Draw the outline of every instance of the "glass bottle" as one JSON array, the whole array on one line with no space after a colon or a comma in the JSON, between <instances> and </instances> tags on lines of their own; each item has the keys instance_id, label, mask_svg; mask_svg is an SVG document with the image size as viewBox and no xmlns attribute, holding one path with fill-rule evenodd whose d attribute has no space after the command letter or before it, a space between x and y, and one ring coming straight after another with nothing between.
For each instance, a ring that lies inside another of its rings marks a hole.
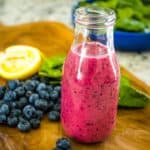
<instances>
[{"instance_id":1,"label":"glass bottle","mask_svg":"<svg viewBox=\"0 0 150 150\"><path fill-rule=\"evenodd\" d=\"M81 7L76 10L75 22L76 20L75 29L75 35L74 40L69 53L65 61L64 66L64 72L62 82L61 117L61 121L65 132L68 136L73 138L81 142L88 143L93 143L101 141L105 139L111 132L115 125L117 110L118 97L119 89L119 82L120 74L119 67L116 56L114 48L113 33L113 29L115 21L115 14L112 10L108 9L104 9L95 7Z\"/></svg>"}]
</instances>

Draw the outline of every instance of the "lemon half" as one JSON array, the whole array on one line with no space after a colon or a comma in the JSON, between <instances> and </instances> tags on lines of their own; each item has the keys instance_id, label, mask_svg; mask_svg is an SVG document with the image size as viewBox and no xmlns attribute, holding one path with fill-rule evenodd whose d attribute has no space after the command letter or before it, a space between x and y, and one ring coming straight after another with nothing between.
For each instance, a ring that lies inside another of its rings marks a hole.
<instances>
[{"instance_id":1,"label":"lemon half","mask_svg":"<svg viewBox=\"0 0 150 150\"><path fill-rule=\"evenodd\" d=\"M18 45L16 46L11 46L6 49L4 53L0 55L0 76L6 79L24 79L36 73L39 69L41 65L42 61L41 53L39 49L30 46Z\"/></svg>"}]
</instances>

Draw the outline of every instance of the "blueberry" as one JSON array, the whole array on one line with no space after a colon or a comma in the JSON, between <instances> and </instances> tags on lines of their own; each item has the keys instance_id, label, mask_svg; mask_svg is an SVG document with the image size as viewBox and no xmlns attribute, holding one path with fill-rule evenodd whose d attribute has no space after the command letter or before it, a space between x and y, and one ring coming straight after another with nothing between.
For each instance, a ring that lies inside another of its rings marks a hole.
<instances>
[{"instance_id":1,"label":"blueberry","mask_svg":"<svg viewBox=\"0 0 150 150\"><path fill-rule=\"evenodd\" d=\"M11 116L19 117L21 115L21 111L22 110L18 109L15 108L11 110Z\"/></svg>"},{"instance_id":2,"label":"blueberry","mask_svg":"<svg viewBox=\"0 0 150 150\"><path fill-rule=\"evenodd\" d=\"M66 150L71 149L71 145L70 141L66 138L60 138L62 139L58 139L56 143L56 148L61 148L59 149Z\"/></svg>"},{"instance_id":3,"label":"blueberry","mask_svg":"<svg viewBox=\"0 0 150 150\"><path fill-rule=\"evenodd\" d=\"M19 86L21 87L17 87L15 90L15 91L18 97L19 96L24 96L25 94L25 90L23 86Z\"/></svg>"},{"instance_id":4,"label":"blueberry","mask_svg":"<svg viewBox=\"0 0 150 150\"><path fill-rule=\"evenodd\" d=\"M34 82L37 88L37 86L41 83L39 81L35 80L34 81Z\"/></svg>"},{"instance_id":5,"label":"blueberry","mask_svg":"<svg viewBox=\"0 0 150 150\"><path fill-rule=\"evenodd\" d=\"M40 120L34 118L30 120L30 123L33 129L39 128L40 124Z\"/></svg>"},{"instance_id":6,"label":"blueberry","mask_svg":"<svg viewBox=\"0 0 150 150\"><path fill-rule=\"evenodd\" d=\"M43 112L41 110L37 110L36 113L36 117L34 117L38 119L41 120L43 116Z\"/></svg>"},{"instance_id":7,"label":"blueberry","mask_svg":"<svg viewBox=\"0 0 150 150\"><path fill-rule=\"evenodd\" d=\"M2 104L0 107L0 114L3 114L8 115L10 111L9 108L10 107L6 104Z\"/></svg>"},{"instance_id":8,"label":"blueberry","mask_svg":"<svg viewBox=\"0 0 150 150\"><path fill-rule=\"evenodd\" d=\"M21 109L28 104L28 101L26 97L21 97L17 103L18 108Z\"/></svg>"},{"instance_id":9,"label":"blueberry","mask_svg":"<svg viewBox=\"0 0 150 150\"><path fill-rule=\"evenodd\" d=\"M19 80L9 80L7 83L7 85L10 90L13 90L17 88L20 84Z\"/></svg>"},{"instance_id":10,"label":"blueberry","mask_svg":"<svg viewBox=\"0 0 150 150\"><path fill-rule=\"evenodd\" d=\"M50 111L48 114L48 119L52 121L58 121L60 118L60 113L56 111Z\"/></svg>"},{"instance_id":11,"label":"blueberry","mask_svg":"<svg viewBox=\"0 0 150 150\"><path fill-rule=\"evenodd\" d=\"M20 131L25 132L29 131L31 128L30 122L29 121L25 119L21 119L18 124L17 127Z\"/></svg>"},{"instance_id":12,"label":"blueberry","mask_svg":"<svg viewBox=\"0 0 150 150\"><path fill-rule=\"evenodd\" d=\"M55 90L59 92L61 91L61 86L58 85L54 87L54 91Z\"/></svg>"},{"instance_id":13,"label":"blueberry","mask_svg":"<svg viewBox=\"0 0 150 150\"><path fill-rule=\"evenodd\" d=\"M31 80L27 80L26 82L25 80L24 86L27 91L35 91L33 90L37 87L36 86L35 82Z\"/></svg>"},{"instance_id":14,"label":"blueberry","mask_svg":"<svg viewBox=\"0 0 150 150\"><path fill-rule=\"evenodd\" d=\"M33 93L31 92L33 91L27 91L25 95L28 99L31 95Z\"/></svg>"},{"instance_id":15,"label":"blueberry","mask_svg":"<svg viewBox=\"0 0 150 150\"><path fill-rule=\"evenodd\" d=\"M7 119L6 115L2 114L0 116L0 124L4 124L7 123Z\"/></svg>"},{"instance_id":16,"label":"blueberry","mask_svg":"<svg viewBox=\"0 0 150 150\"><path fill-rule=\"evenodd\" d=\"M11 102L10 105L12 109L15 108L19 107L18 106L17 102L15 101L13 102Z\"/></svg>"},{"instance_id":17,"label":"blueberry","mask_svg":"<svg viewBox=\"0 0 150 150\"><path fill-rule=\"evenodd\" d=\"M48 104L48 108L49 110L53 108L54 106L54 105L53 101L49 101Z\"/></svg>"},{"instance_id":18,"label":"blueberry","mask_svg":"<svg viewBox=\"0 0 150 150\"><path fill-rule=\"evenodd\" d=\"M29 98L29 102L32 104L34 104L37 99L39 99L39 95L34 93L35 94L31 94Z\"/></svg>"},{"instance_id":19,"label":"blueberry","mask_svg":"<svg viewBox=\"0 0 150 150\"><path fill-rule=\"evenodd\" d=\"M26 105L23 109L23 113L26 118L29 119L34 118L36 115L36 110L33 106L29 105Z\"/></svg>"},{"instance_id":20,"label":"blueberry","mask_svg":"<svg viewBox=\"0 0 150 150\"><path fill-rule=\"evenodd\" d=\"M6 102L2 100L0 100L0 107L2 104L6 104Z\"/></svg>"},{"instance_id":21,"label":"blueberry","mask_svg":"<svg viewBox=\"0 0 150 150\"><path fill-rule=\"evenodd\" d=\"M49 79L48 77L40 77L40 81L44 83L48 84L50 80Z\"/></svg>"},{"instance_id":22,"label":"blueberry","mask_svg":"<svg viewBox=\"0 0 150 150\"><path fill-rule=\"evenodd\" d=\"M36 108L41 110L46 111L48 107L48 102L42 99L38 99L40 100L36 100L34 105L35 105Z\"/></svg>"},{"instance_id":23,"label":"blueberry","mask_svg":"<svg viewBox=\"0 0 150 150\"><path fill-rule=\"evenodd\" d=\"M18 123L18 118L16 117L8 117L7 120L7 124L11 127L16 127Z\"/></svg>"},{"instance_id":24,"label":"blueberry","mask_svg":"<svg viewBox=\"0 0 150 150\"><path fill-rule=\"evenodd\" d=\"M39 82L40 78L38 74L36 74L30 78L33 80L38 80Z\"/></svg>"},{"instance_id":25,"label":"blueberry","mask_svg":"<svg viewBox=\"0 0 150 150\"><path fill-rule=\"evenodd\" d=\"M57 100L55 99L59 98L59 94L58 91L54 90L50 93L50 98L53 100Z\"/></svg>"},{"instance_id":26,"label":"blueberry","mask_svg":"<svg viewBox=\"0 0 150 150\"><path fill-rule=\"evenodd\" d=\"M46 90L46 84L44 83L40 83L36 89L37 92L40 92L42 90Z\"/></svg>"},{"instance_id":27,"label":"blueberry","mask_svg":"<svg viewBox=\"0 0 150 150\"><path fill-rule=\"evenodd\" d=\"M53 108L53 110L60 112L60 104L58 103L56 103Z\"/></svg>"},{"instance_id":28,"label":"blueberry","mask_svg":"<svg viewBox=\"0 0 150 150\"><path fill-rule=\"evenodd\" d=\"M18 118L18 120L19 122L23 120L27 120L26 119L23 115L20 115Z\"/></svg>"},{"instance_id":29,"label":"blueberry","mask_svg":"<svg viewBox=\"0 0 150 150\"><path fill-rule=\"evenodd\" d=\"M52 85L48 85L47 88L47 90L49 93L53 91L53 86Z\"/></svg>"},{"instance_id":30,"label":"blueberry","mask_svg":"<svg viewBox=\"0 0 150 150\"><path fill-rule=\"evenodd\" d=\"M16 97L16 92L12 91L6 91L3 98L4 101L12 101L16 100L17 96Z\"/></svg>"},{"instance_id":31,"label":"blueberry","mask_svg":"<svg viewBox=\"0 0 150 150\"><path fill-rule=\"evenodd\" d=\"M43 90L42 90L38 92L40 93L39 94L40 98L45 99L49 99L49 95L47 91Z\"/></svg>"},{"instance_id":32,"label":"blueberry","mask_svg":"<svg viewBox=\"0 0 150 150\"><path fill-rule=\"evenodd\" d=\"M5 91L5 87L4 86L0 86L0 99L3 98Z\"/></svg>"}]
</instances>

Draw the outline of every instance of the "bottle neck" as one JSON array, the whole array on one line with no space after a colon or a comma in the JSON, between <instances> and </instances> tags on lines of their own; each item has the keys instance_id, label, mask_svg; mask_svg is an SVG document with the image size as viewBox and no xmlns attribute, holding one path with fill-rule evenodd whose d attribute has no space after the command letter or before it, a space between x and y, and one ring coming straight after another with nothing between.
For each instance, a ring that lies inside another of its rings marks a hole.
<instances>
[{"instance_id":1,"label":"bottle neck","mask_svg":"<svg viewBox=\"0 0 150 150\"><path fill-rule=\"evenodd\" d=\"M114 42L113 27L112 25L98 28L89 28L89 26L82 25L78 23L76 23L75 28L75 35L73 43L73 47L80 44L90 42L99 42L99 43L104 45L107 49L114 51Z\"/></svg>"},{"instance_id":2,"label":"bottle neck","mask_svg":"<svg viewBox=\"0 0 150 150\"><path fill-rule=\"evenodd\" d=\"M75 15L75 22L76 20L75 27L75 36L73 44L73 46L77 46L75 45L80 44L88 42L95 42L99 43L103 45L109 50L114 50L113 32L113 28L115 21L116 16L115 15L114 11L110 9L105 9L97 7L93 6L95 7L82 7L77 9Z\"/></svg>"}]
</instances>

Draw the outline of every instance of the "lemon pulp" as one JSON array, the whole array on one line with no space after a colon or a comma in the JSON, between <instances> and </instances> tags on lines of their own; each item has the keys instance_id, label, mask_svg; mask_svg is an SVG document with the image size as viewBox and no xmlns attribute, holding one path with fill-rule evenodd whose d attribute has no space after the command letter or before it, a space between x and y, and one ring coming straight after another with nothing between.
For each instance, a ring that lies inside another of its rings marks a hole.
<instances>
[{"instance_id":1,"label":"lemon pulp","mask_svg":"<svg viewBox=\"0 0 150 150\"><path fill-rule=\"evenodd\" d=\"M18 45L16 46L12 46L7 48L3 54L1 54L0 63L0 76L6 79L24 79L34 74L38 71L42 61L41 53L39 49L30 46Z\"/></svg>"}]
</instances>

